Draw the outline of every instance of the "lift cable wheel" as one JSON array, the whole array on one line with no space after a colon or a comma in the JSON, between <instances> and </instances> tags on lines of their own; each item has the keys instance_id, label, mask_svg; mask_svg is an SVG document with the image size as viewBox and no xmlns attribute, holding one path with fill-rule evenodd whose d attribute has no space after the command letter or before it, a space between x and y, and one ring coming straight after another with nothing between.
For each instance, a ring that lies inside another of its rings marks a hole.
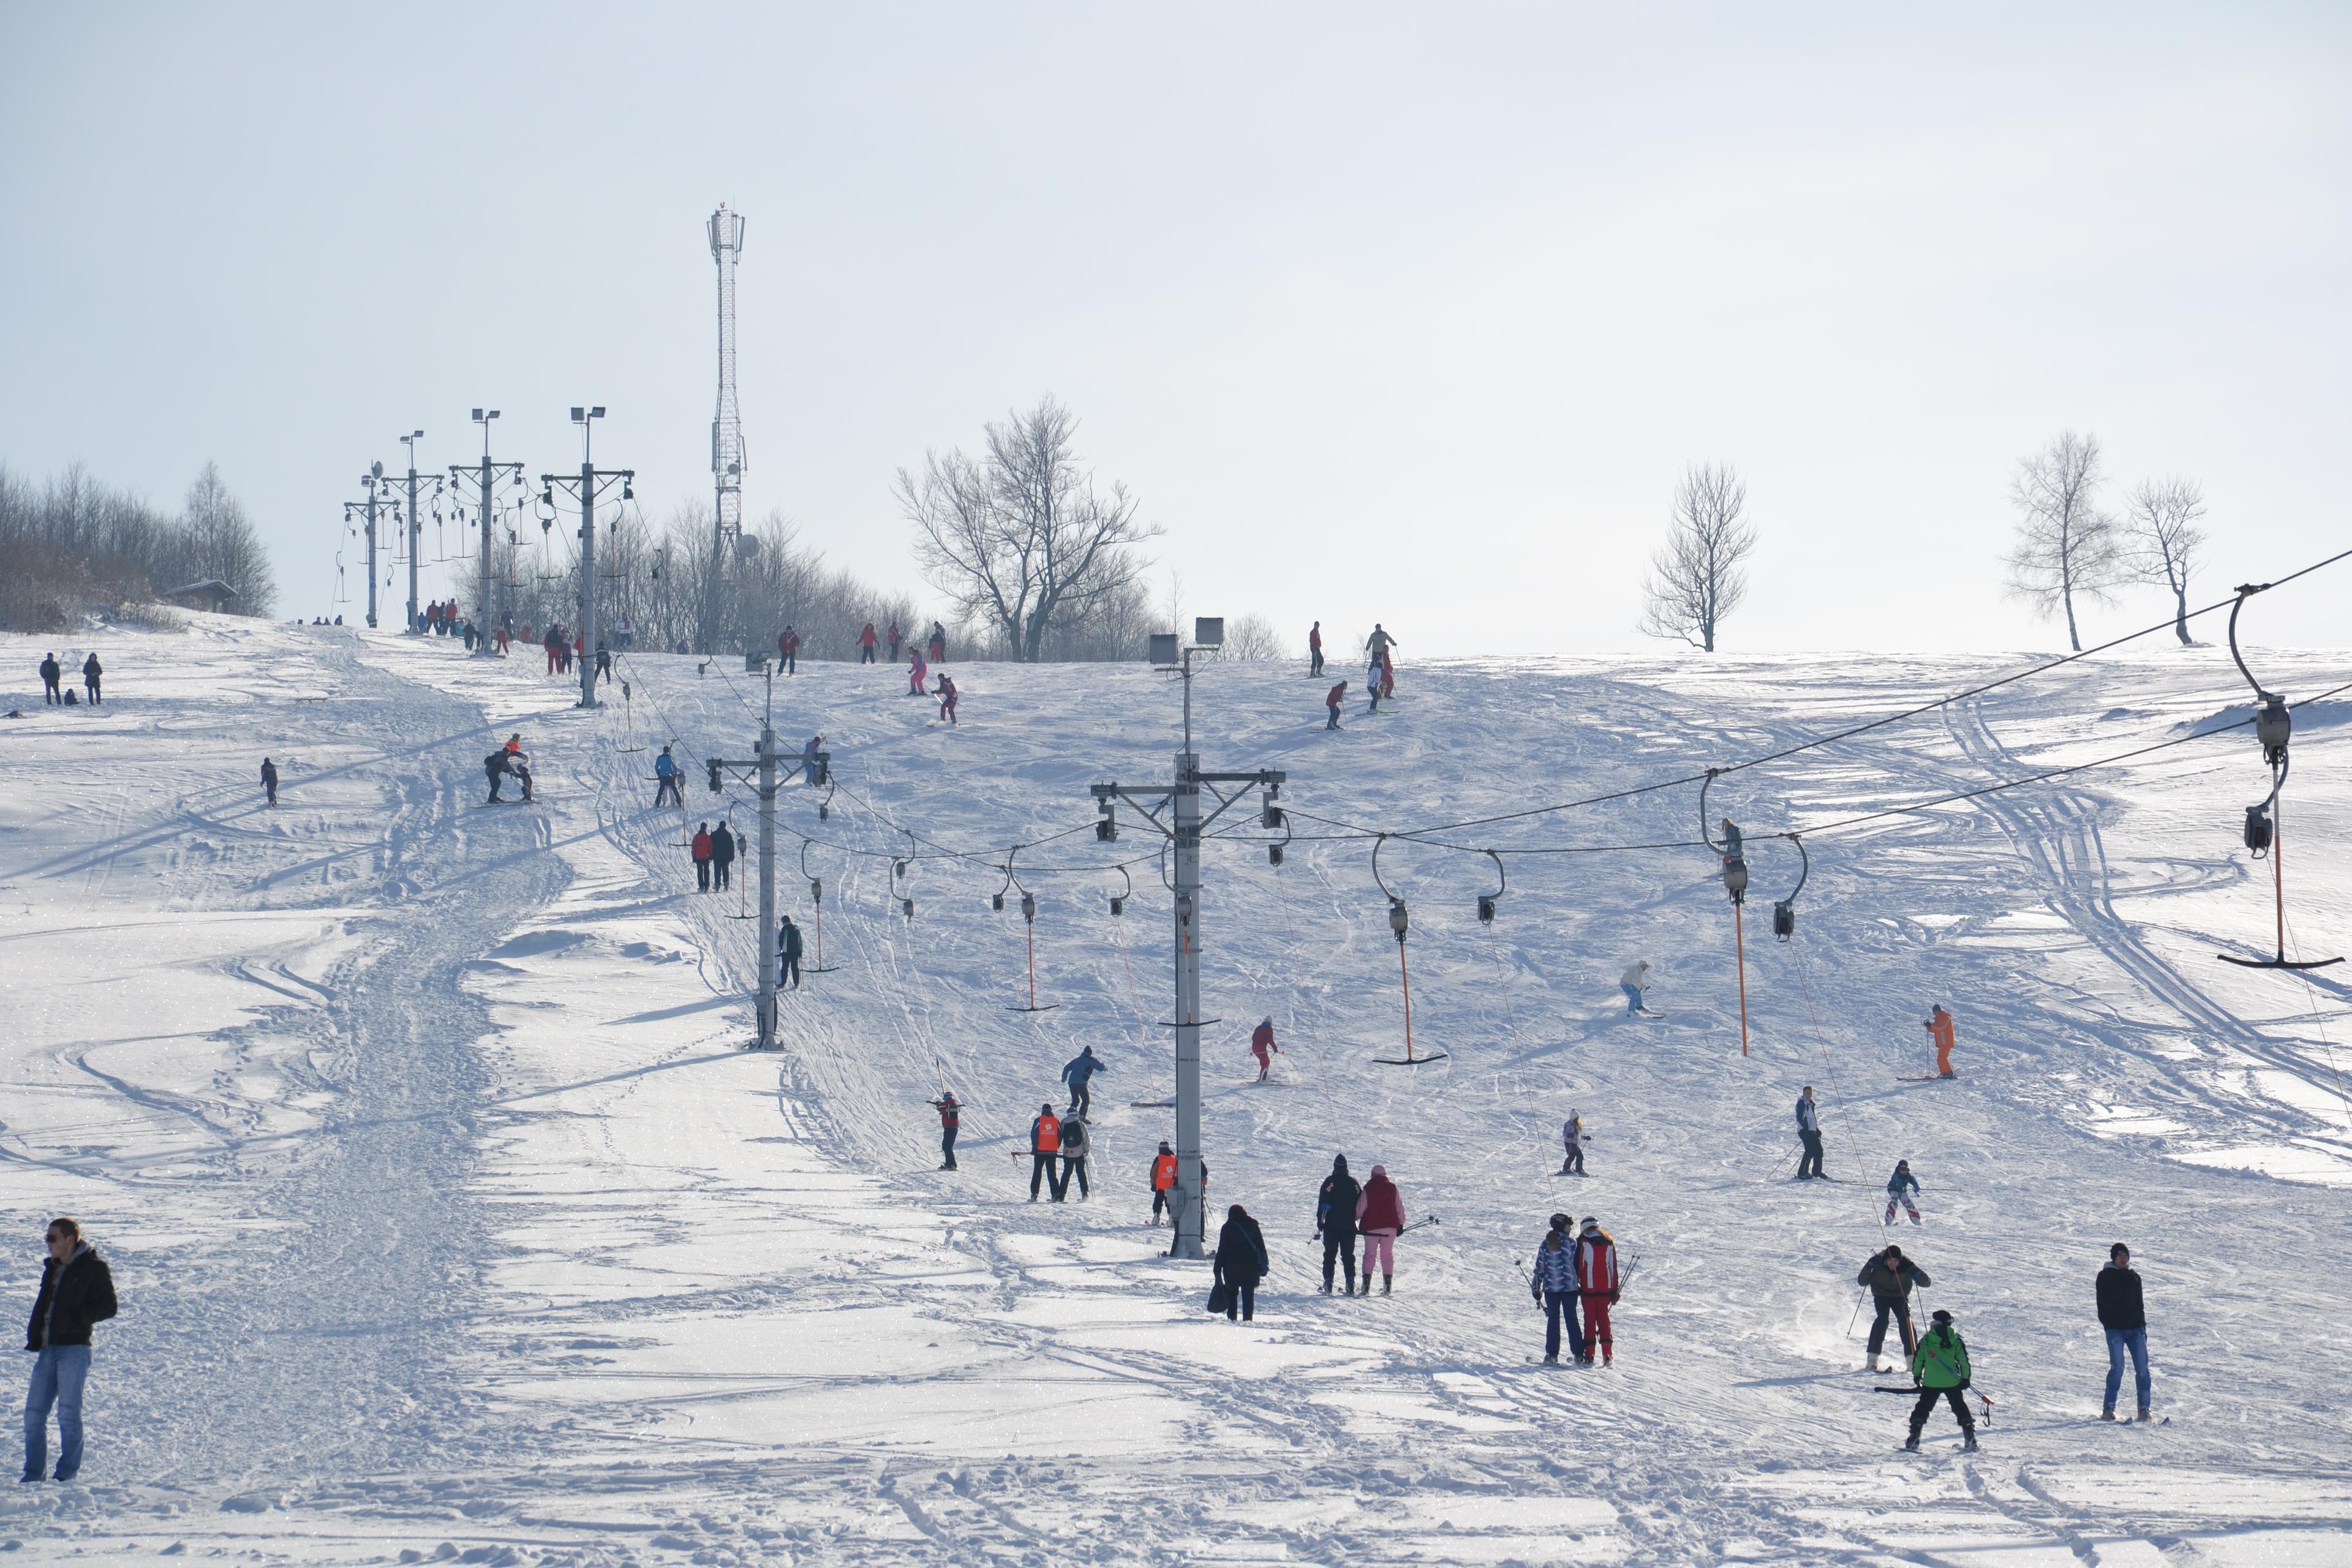
<instances>
[{"instance_id":1,"label":"lift cable wheel","mask_svg":"<svg viewBox=\"0 0 2352 1568\"><path fill-rule=\"evenodd\" d=\"M1410 922L1406 903L1380 876L1379 858L1389 835L1383 832L1376 838L1371 868L1376 882L1388 901L1388 921L1397 943L1403 1008L1404 1037L1404 1056L1398 1058L1374 1058L1375 1065L1414 1066L1446 1059L1447 1052L1416 1054L1412 1030L1412 1006L1409 973L1405 951Z\"/></svg>"},{"instance_id":2,"label":"lift cable wheel","mask_svg":"<svg viewBox=\"0 0 2352 1568\"><path fill-rule=\"evenodd\" d=\"M2251 959L2221 952L2221 960L2244 967L2291 970L2317 969L2342 962L2340 956L2311 961L2291 961L2286 957L2283 878L2283 838L2281 796L2290 769L2289 751L2293 724L2291 711L2284 696L2267 690L2252 673L2242 658L2236 635L2239 616L2247 599L2273 585L2269 584L2240 584L2227 627L2232 660L2255 694L2254 723L2258 741L2273 779L2264 802L2244 808L2243 842L2254 858L2269 858L2273 867L2276 927L2274 956L2269 960Z\"/></svg>"}]
</instances>

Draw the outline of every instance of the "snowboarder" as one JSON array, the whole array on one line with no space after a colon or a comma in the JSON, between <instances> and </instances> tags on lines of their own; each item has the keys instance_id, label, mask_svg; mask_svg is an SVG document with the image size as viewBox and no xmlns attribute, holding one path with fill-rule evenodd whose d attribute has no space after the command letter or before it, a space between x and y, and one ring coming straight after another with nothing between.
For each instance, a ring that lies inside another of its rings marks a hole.
<instances>
[{"instance_id":1,"label":"snowboarder","mask_svg":"<svg viewBox=\"0 0 2352 1568\"><path fill-rule=\"evenodd\" d=\"M902 637L899 626L895 620L890 623L886 635L889 661L895 664L898 658Z\"/></svg>"},{"instance_id":2,"label":"snowboarder","mask_svg":"<svg viewBox=\"0 0 2352 1568\"><path fill-rule=\"evenodd\" d=\"M793 625L789 623L778 637L780 661L787 676L796 674L796 660L801 643L801 637Z\"/></svg>"},{"instance_id":3,"label":"snowboarder","mask_svg":"<svg viewBox=\"0 0 2352 1568\"><path fill-rule=\"evenodd\" d=\"M1585 1135L1580 1114L1573 1110L1562 1127L1564 1159L1559 1174L1586 1175L1582 1149Z\"/></svg>"},{"instance_id":4,"label":"snowboarder","mask_svg":"<svg viewBox=\"0 0 2352 1568\"><path fill-rule=\"evenodd\" d=\"M1090 1045L1082 1048L1080 1055L1066 1064L1060 1075L1061 1080L1069 1086L1071 1100L1070 1109L1074 1112L1091 1114L1089 1081L1094 1075L1108 1070L1106 1065L1095 1056Z\"/></svg>"},{"instance_id":5,"label":"snowboarder","mask_svg":"<svg viewBox=\"0 0 2352 1568\"><path fill-rule=\"evenodd\" d=\"M2108 1369L2101 1419L2114 1421L2127 1353L2131 1362L2137 1396L2137 1421L2147 1422L2152 1419L2151 1383L2147 1347L2145 1306L2140 1278L2131 1267L2128 1247L2119 1242L2112 1246L2109 1263L2097 1273L2095 1283L2096 1313L2104 1331L2108 1352Z\"/></svg>"},{"instance_id":6,"label":"snowboarder","mask_svg":"<svg viewBox=\"0 0 2352 1568\"><path fill-rule=\"evenodd\" d=\"M1150 1183L1152 1193L1152 1225L1158 1226L1169 1206L1170 1197L1177 1179L1178 1161L1170 1142L1163 1140L1160 1143L1150 1168Z\"/></svg>"},{"instance_id":7,"label":"snowboarder","mask_svg":"<svg viewBox=\"0 0 2352 1568\"><path fill-rule=\"evenodd\" d=\"M1958 1419L1964 1436L1963 1451L1978 1450L1973 1420L1964 1395L1972 1382L1966 1345L1953 1327L1952 1313L1939 1309L1931 1315L1932 1327L1911 1356L1911 1372L1920 1394L1912 1412L1905 1451L1918 1452L1921 1431L1939 1398L1948 1402Z\"/></svg>"},{"instance_id":8,"label":"snowboarder","mask_svg":"<svg viewBox=\"0 0 2352 1568\"><path fill-rule=\"evenodd\" d=\"M950 677L942 671L935 693L940 699L940 717L953 725L959 722L957 719L958 689Z\"/></svg>"},{"instance_id":9,"label":"snowboarder","mask_svg":"<svg viewBox=\"0 0 2352 1568\"><path fill-rule=\"evenodd\" d=\"M1066 1198L1073 1177L1076 1180L1083 1202L1091 1195L1087 1163L1090 1151L1090 1132L1083 1115L1073 1112L1064 1118L1061 1131L1061 1164L1056 1183L1058 1202Z\"/></svg>"},{"instance_id":10,"label":"snowboarder","mask_svg":"<svg viewBox=\"0 0 2352 1568\"><path fill-rule=\"evenodd\" d=\"M909 653L909 687L908 694L920 697L929 695L925 685L928 674L928 666L920 648L912 648Z\"/></svg>"},{"instance_id":11,"label":"snowboarder","mask_svg":"<svg viewBox=\"0 0 2352 1568\"><path fill-rule=\"evenodd\" d=\"M1345 1262L1345 1294L1354 1295L1357 1271L1357 1206L1362 1189L1349 1173L1344 1153L1334 1157L1332 1171L1322 1183L1317 1198L1316 1234L1323 1245L1321 1294L1331 1294L1336 1263Z\"/></svg>"},{"instance_id":12,"label":"snowboarder","mask_svg":"<svg viewBox=\"0 0 2352 1568\"><path fill-rule=\"evenodd\" d=\"M672 754L672 745L664 744L655 764L657 784L657 792L655 805L657 810L667 802L683 809L682 788L682 771Z\"/></svg>"},{"instance_id":13,"label":"snowboarder","mask_svg":"<svg viewBox=\"0 0 2352 1568\"><path fill-rule=\"evenodd\" d=\"M36 1355L25 1412L24 1482L39 1482L46 1466L46 1426L51 1407L56 1408L59 1447L54 1479L69 1482L77 1475L83 1458L82 1399L91 1360L92 1325L116 1315L117 1306L110 1268L83 1237L76 1220L58 1215L47 1227L47 1258L27 1329L26 1351Z\"/></svg>"},{"instance_id":14,"label":"snowboarder","mask_svg":"<svg viewBox=\"0 0 2352 1568\"><path fill-rule=\"evenodd\" d=\"M1570 1215L1556 1213L1549 1217L1549 1227L1538 1247L1530 1280L1535 1301L1545 1310L1547 1317L1545 1363L1558 1363L1563 1317L1566 1322L1572 1363L1582 1363L1586 1354L1586 1343L1579 1320L1576 1290L1574 1221Z\"/></svg>"},{"instance_id":15,"label":"snowboarder","mask_svg":"<svg viewBox=\"0 0 2352 1568\"><path fill-rule=\"evenodd\" d=\"M860 657L860 665L870 665L876 663L877 634L874 624L869 620L864 624L859 637Z\"/></svg>"},{"instance_id":16,"label":"snowboarder","mask_svg":"<svg viewBox=\"0 0 2352 1568\"><path fill-rule=\"evenodd\" d=\"M1276 1043L1271 1016L1263 1018L1251 1037L1251 1050L1257 1059L1260 1068L1257 1082L1267 1081L1270 1072L1270 1058L1272 1054L1279 1054L1279 1047Z\"/></svg>"},{"instance_id":17,"label":"snowboarder","mask_svg":"<svg viewBox=\"0 0 2352 1568\"><path fill-rule=\"evenodd\" d=\"M267 805L274 808L278 804L278 772L271 758L265 756L260 767L260 777L266 795Z\"/></svg>"},{"instance_id":18,"label":"snowboarder","mask_svg":"<svg viewBox=\"0 0 2352 1568\"><path fill-rule=\"evenodd\" d=\"M960 1106L951 1090L943 1090L941 1098L929 1103L938 1110L940 1118L942 1163L939 1169L945 1171L957 1171L954 1147L960 1126Z\"/></svg>"},{"instance_id":19,"label":"snowboarder","mask_svg":"<svg viewBox=\"0 0 2352 1568\"><path fill-rule=\"evenodd\" d=\"M1349 683L1343 680L1334 685L1327 693L1326 703L1328 713L1327 730L1336 730L1340 728L1340 709Z\"/></svg>"},{"instance_id":20,"label":"snowboarder","mask_svg":"<svg viewBox=\"0 0 2352 1568\"><path fill-rule=\"evenodd\" d=\"M1596 1216L1584 1219L1572 1255L1573 1270L1584 1320L1583 1365L1591 1366L1597 1347L1603 1365L1612 1364L1614 1352L1609 1309L1619 1300L1622 1281L1614 1239L1600 1225Z\"/></svg>"},{"instance_id":21,"label":"snowboarder","mask_svg":"<svg viewBox=\"0 0 2352 1568\"><path fill-rule=\"evenodd\" d=\"M1229 1321L1253 1321L1255 1288L1270 1268L1270 1261L1260 1226L1240 1204L1229 1207L1227 1222L1222 1226L1213 1265L1213 1281L1226 1290L1225 1314Z\"/></svg>"},{"instance_id":22,"label":"snowboarder","mask_svg":"<svg viewBox=\"0 0 2352 1568\"><path fill-rule=\"evenodd\" d=\"M779 934L779 971L778 984L781 989L789 982L790 988L798 989L801 984L801 963L803 952L803 942L800 930L788 914L782 918Z\"/></svg>"},{"instance_id":23,"label":"snowboarder","mask_svg":"<svg viewBox=\"0 0 2352 1568\"><path fill-rule=\"evenodd\" d=\"M731 865L737 855L738 841L724 820L711 833L711 879L714 890L726 890L730 885Z\"/></svg>"},{"instance_id":24,"label":"snowboarder","mask_svg":"<svg viewBox=\"0 0 2352 1568\"><path fill-rule=\"evenodd\" d=\"M1320 630L1320 624L1318 619L1311 626L1308 640L1310 658L1310 678L1319 677L1324 671L1323 638Z\"/></svg>"},{"instance_id":25,"label":"snowboarder","mask_svg":"<svg viewBox=\"0 0 2352 1568\"><path fill-rule=\"evenodd\" d=\"M1902 1346L1907 1354L1916 1349L1916 1332L1908 1310L1908 1299L1913 1288L1927 1289L1932 1283L1926 1272L1905 1256L1900 1247L1891 1244L1867 1259L1856 1275L1857 1284L1872 1290L1875 1310L1866 1346L1871 1372L1885 1372L1881 1360L1889 1318L1896 1323Z\"/></svg>"},{"instance_id":26,"label":"snowboarder","mask_svg":"<svg viewBox=\"0 0 2352 1568\"><path fill-rule=\"evenodd\" d=\"M1650 966L1647 961L1637 961L1621 975L1621 989L1627 998L1630 1015L1647 1012L1643 996L1647 989L1646 974Z\"/></svg>"},{"instance_id":27,"label":"snowboarder","mask_svg":"<svg viewBox=\"0 0 2352 1568\"><path fill-rule=\"evenodd\" d=\"M1921 1217L1915 1200L1920 1186L1911 1173L1907 1160L1899 1160L1886 1185L1888 1196L1883 1225L1892 1225L1898 1203L1908 1214L1911 1223L1916 1226L1921 1225Z\"/></svg>"},{"instance_id":28,"label":"snowboarder","mask_svg":"<svg viewBox=\"0 0 2352 1568\"><path fill-rule=\"evenodd\" d=\"M1795 1118L1803 1152L1796 1179L1826 1178L1823 1167L1824 1149L1819 1127L1818 1109L1814 1098L1813 1086L1804 1086L1795 1107Z\"/></svg>"},{"instance_id":29,"label":"snowboarder","mask_svg":"<svg viewBox=\"0 0 2352 1568\"><path fill-rule=\"evenodd\" d=\"M45 705L62 703L60 689L61 668L53 651L49 651L37 668L45 689Z\"/></svg>"},{"instance_id":30,"label":"snowboarder","mask_svg":"<svg viewBox=\"0 0 2352 1568\"><path fill-rule=\"evenodd\" d=\"M715 851L715 841L706 819L699 826L690 841L690 853L698 879L698 892L708 893L711 888L711 865Z\"/></svg>"},{"instance_id":31,"label":"snowboarder","mask_svg":"<svg viewBox=\"0 0 2352 1568\"><path fill-rule=\"evenodd\" d=\"M1357 1200L1355 1210L1357 1228L1364 1238L1363 1294L1370 1296L1372 1268L1377 1258L1381 1268L1383 1296L1391 1293L1393 1268L1393 1242L1407 1224L1402 1195L1382 1164L1375 1164Z\"/></svg>"},{"instance_id":32,"label":"snowboarder","mask_svg":"<svg viewBox=\"0 0 2352 1568\"><path fill-rule=\"evenodd\" d=\"M1055 1166L1060 1145L1061 1122L1048 1102L1041 1105L1040 1114L1033 1120L1031 1131L1033 1167L1029 1202L1037 1202L1040 1181L1046 1183L1053 1201L1062 1201L1063 1195L1058 1181L1055 1179Z\"/></svg>"},{"instance_id":33,"label":"snowboarder","mask_svg":"<svg viewBox=\"0 0 2352 1568\"><path fill-rule=\"evenodd\" d=\"M100 688L103 668L94 650L88 655L82 668L83 681L88 695L87 700L92 705L100 705L102 701Z\"/></svg>"},{"instance_id":34,"label":"snowboarder","mask_svg":"<svg viewBox=\"0 0 2352 1568\"><path fill-rule=\"evenodd\" d=\"M1933 1006L1930 1016L1924 1025L1935 1047L1937 1055L1936 1076L1946 1079L1957 1077L1951 1063L1951 1054L1956 1043L1956 1031L1952 1015L1939 1003Z\"/></svg>"}]
</instances>

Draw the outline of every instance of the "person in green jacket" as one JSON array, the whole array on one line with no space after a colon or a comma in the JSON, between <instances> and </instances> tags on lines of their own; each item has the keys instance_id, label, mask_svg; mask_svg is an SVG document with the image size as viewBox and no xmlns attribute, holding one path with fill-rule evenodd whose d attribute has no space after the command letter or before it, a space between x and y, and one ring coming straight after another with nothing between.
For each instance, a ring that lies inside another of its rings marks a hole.
<instances>
[{"instance_id":1,"label":"person in green jacket","mask_svg":"<svg viewBox=\"0 0 2352 1568\"><path fill-rule=\"evenodd\" d=\"M1964 1393L1970 1385L1970 1369L1966 1345L1954 1329L1951 1312L1940 1309L1932 1314L1932 1327L1920 1342L1911 1359L1911 1370L1921 1393L1911 1415L1908 1438L1904 1446L1905 1451L1918 1452L1921 1432L1938 1398L1948 1399L1964 1435L1964 1451L1974 1451L1979 1447Z\"/></svg>"}]
</instances>

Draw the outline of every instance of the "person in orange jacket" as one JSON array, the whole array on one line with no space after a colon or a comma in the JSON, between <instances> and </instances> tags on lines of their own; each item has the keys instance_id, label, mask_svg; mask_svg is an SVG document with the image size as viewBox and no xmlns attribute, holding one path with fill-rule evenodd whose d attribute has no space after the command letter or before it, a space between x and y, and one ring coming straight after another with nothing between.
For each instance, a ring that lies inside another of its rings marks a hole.
<instances>
[{"instance_id":1,"label":"person in orange jacket","mask_svg":"<svg viewBox=\"0 0 2352 1568\"><path fill-rule=\"evenodd\" d=\"M1041 1112L1033 1121L1031 1137L1033 1165L1030 1202L1037 1202L1041 1180L1050 1188L1054 1201L1063 1201L1063 1190L1055 1173L1055 1161L1061 1147L1061 1121L1048 1102L1041 1105Z\"/></svg>"},{"instance_id":2,"label":"person in orange jacket","mask_svg":"<svg viewBox=\"0 0 2352 1568\"><path fill-rule=\"evenodd\" d=\"M1933 1006L1930 1017L1924 1023L1937 1050L1936 1072L1937 1077L1949 1079L1957 1076L1951 1063L1951 1054L1956 1043L1956 1030L1952 1015L1939 1003Z\"/></svg>"},{"instance_id":3,"label":"person in orange jacket","mask_svg":"<svg viewBox=\"0 0 2352 1568\"><path fill-rule=\"evenodd\" d=\"M712 864L715 852L715 843L706 820L690 840L690 852L698 878L698 891L707 893L711 889Z\"/></svg>"},{"instance_id":4,"label":"person in orange jacket","mask_svg":"<svg viewBox=\"0 0 2352 1568\"><path fill-rule=\"evenodd\" d=\"M1173 1190L1177 1180L1178 1162L1170 1142L1162 1140L1151 1163L1150 1183L1153 1196L1152 1208L1152 1222L1155 1226L1159 1226L1170 1202L1170 1194Z\"/></svg>"}]
</instances>

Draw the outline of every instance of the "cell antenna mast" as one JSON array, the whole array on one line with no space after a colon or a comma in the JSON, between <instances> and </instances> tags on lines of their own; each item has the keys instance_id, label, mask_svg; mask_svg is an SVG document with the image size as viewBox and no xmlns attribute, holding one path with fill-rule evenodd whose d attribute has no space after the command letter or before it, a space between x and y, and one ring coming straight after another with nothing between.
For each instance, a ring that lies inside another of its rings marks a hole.
<instances>
[{"instance_id":1,"label":"cell antenna mast","mask_svg":"<svg viewBox=\"0 0 2352 1568\"><path fill-rule=\"evenodd\" d=\"M744 466L744 449L736 384L736 334L735 273L743 241L745 219L722 204L707 222L708 237L717 269L719 381L711 444L715 495L714 549L710 570L706 581L700 643L703 653L713 652L719 632L719 605L727 567L741 536L741 477Z\"/></svg>"}]
</instances>

